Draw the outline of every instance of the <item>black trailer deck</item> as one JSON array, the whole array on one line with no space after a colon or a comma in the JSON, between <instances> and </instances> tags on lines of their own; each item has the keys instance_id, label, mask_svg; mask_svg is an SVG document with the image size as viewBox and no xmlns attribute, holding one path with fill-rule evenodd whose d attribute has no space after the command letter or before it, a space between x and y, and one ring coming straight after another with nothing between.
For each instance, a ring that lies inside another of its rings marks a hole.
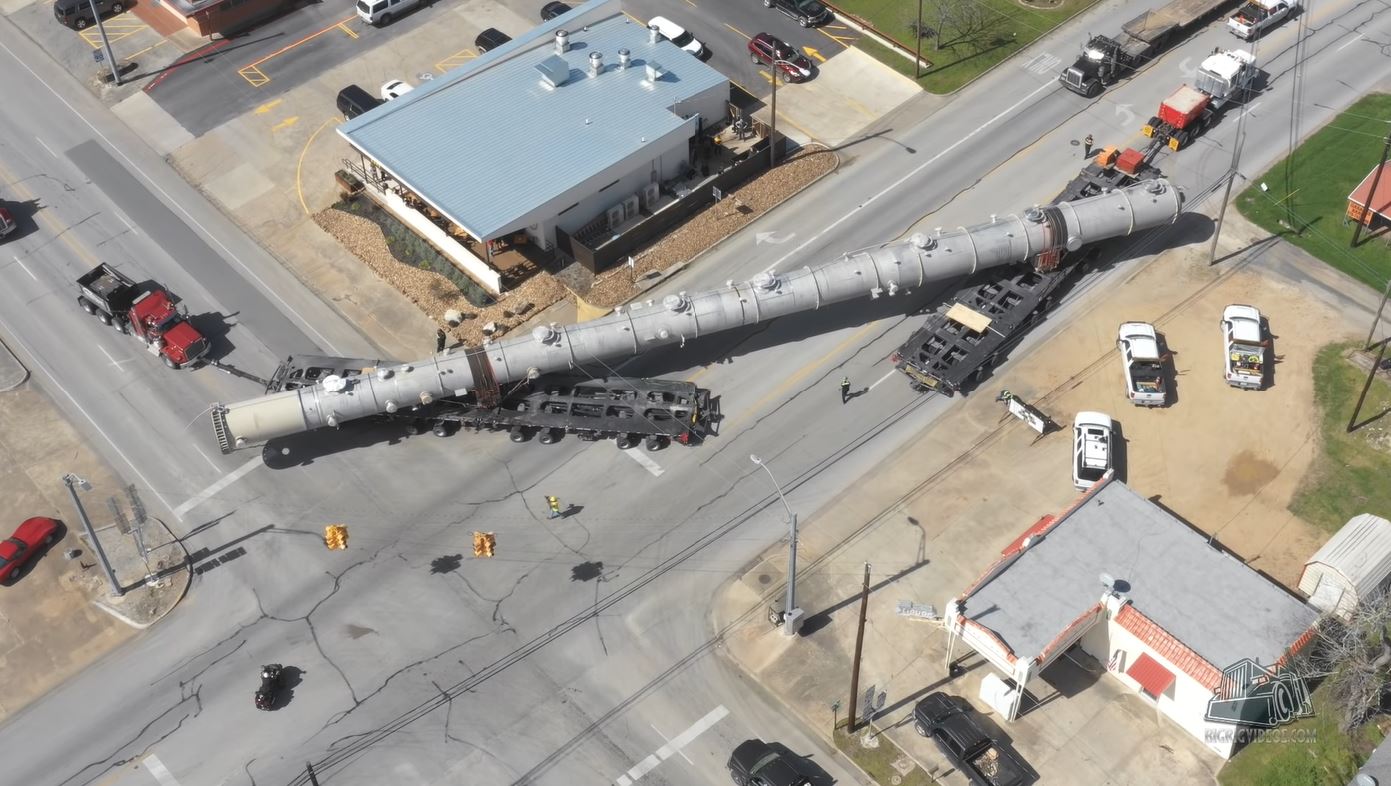
<instances>
[{"instance_id":1,"label":"black trailer deck","mask_svg":"<svg viewBox=\"0 0 1391 786\"><path fill-rule=\"evenodd\" d=\"M1051 308L1061 286L1100 251L1094 247L1078 257L1065 257L1056 268L1040 271L1028 266L988 269L964 280L960 286L891 357L895 367L906 375L915 390L953 395L983 379ZM1146 164L1133 176L1111 167L1102 167L1090 162L1050 204L1071 201L1159 176L1159 172ZM970 309L964 316L959 308Z\"/></svg>"},{"instance_id":2,"label":"black trailer deck","mask_svg":"<svg viewBox=\"0 0 1391 786\"><path fill-rule=\"evenodd\" d=\"M105 311L112 314L128 311L141 293L135 282L107 263L102 263L77 279L77 285L88 300Z\"/></svg>"}]
</instances>

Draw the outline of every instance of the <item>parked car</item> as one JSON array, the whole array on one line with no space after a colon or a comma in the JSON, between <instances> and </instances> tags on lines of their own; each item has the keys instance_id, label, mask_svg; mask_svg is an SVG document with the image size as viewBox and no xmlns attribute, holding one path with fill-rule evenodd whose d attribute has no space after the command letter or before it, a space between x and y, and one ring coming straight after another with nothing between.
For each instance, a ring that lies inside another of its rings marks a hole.
<instances>
[{"instance_id":1,"label":"parked car","mask_svg":"<svg viewBox=\"0 0 1391 786\"><path fill-rule=\"evenodd\" d=\"M32 517L22 522L11 537L0 542L0 582L8 581L19 574L24 565L32 559L43 546L53 543L58 537L59 524L56 520L44 517Z\"/></svg>"},{"instance_id":2,"label":"parked car","mask_svg":"<svg viewBox=\"0 0 1391 786\"><path fill-rule=\"evenodd\" d=\"M389 81L382 85L380 93L383 101L389 101L402 96L414 89L410 84L398 79Z\"/></svg>"},{"instance_id":3,"label":"parked car","mask_svg":"<svg viewBox=\"0 0 1391 786\"><path fill-rule=\"evenodd\" d=\"M914 708L914 727L919 735L931 738L950 763L974 786L1022 786L1029 781L1029 771L1012 751L1000 745L968 714L966 702L960 698L936 691L918 702Z\"/></svg>"},{"instance_id":4,"label":"parked car","mask_svg":"<svg viewBox=\"0 0 1391 786\"><path fill-rule=\"evenodd\" d=\"M95 23L89 0L56 0L53 5L55 18L64 25L77 30L82 30L91 24ZM98 11L104 18L122 13L126 7L126 3L122 0L96 0L96 6Z\"/></svg>"},{"instance_id":5,"label":"parked car","mask_svg":"<svg viewBox=\"0 0 1391 786\"><path fill-rule=\"evenodd\" d=\"M383 101L373 96L360 86L353 84L346 87L339 92L336 103L337 108L346 118L350 120L381 105Z\"/></svg>"},{"instance_id":6,"label":"parked car","mask_svg":"<svg viewBox=\"0 0 1391 786\"><path fill-rule=\"evenodd\" d=\"M800 26L805 28L824 23L832 19L833 13L825 6L817 0L763 0L763 5L767 8L776 9L798 22Z\"/></svg>"},{"instance_id":7,"label":"parked car","mask_svg":"<svg viewBox=\"0 0 1391 786\"><path fill-rule=\"evenodd\" d=\"M566 13L572 10L571 6L558 0L554 0L547 3L541 8L540 15L542 21L548 21Z\"/></svg>"},{"instance_id":8,"label":"parked car","mask_svg":"<svg viewBox=\"0 0 1391 786\"><path fill-rule=\"evenodd\" d=\"M1163 406L1168 402L1164 370L1164 358L1160 352L1157 330L1151 324L1139 322L1127 322L1119 326L1117 343L1122 359L1128 400L1138 406Z\"/></svg>"},{"instance_id":9,"label":"parked car","mask_svg":"<svg viewBox=\"0 0 1391 786\"><path fill-rule=\"evenodd\" d=\"M475 47L480 54L487 52L511 41L511 37L500 31L495 28L487 28L480 33L475 39Z\"/></svg>"},{"instance_id":10,"label":"parked car","mask_svg":"<svg viewBox=\"0 0 1391 786\"><path fill-rule=\"evenodd\" d=\"M1238 12L1227 20L1228 31L1246 41L1252 41L1260 36L1268 29L1278 24L1293 13L1299 8L1299 0L1251 0L1242 6Z\"/></svg>"},{"instance_id":11,"label":"parked car","mask_svg":"<svg viewBox=\"0 0 1391 786\"><path fill-rule=\"evenodd\" d=\"M777 748L759 739L749 739L734 748L727 765L731 778L737 786L809 786L809 780L800 773Z\"/></svg>"},{"instance_id":12,"label":"parked car","mask_svg":"<svg viewBox=\"0 0 1391 786\"><path fill-rule=\"evenodd\" d=\"M1086 490L1103 477L1113 466L1113 441L1114 431L1112 418L1102 413L1091 411L1081 411L1074 418L1074 458L1072 474L1074 487L1079 490Z\"/></svg>"},{"instance_id":13,"label":"parked car","mask_svg":"<svg viewBox=\"0 0 1391 786\"><path fill-rule=\"evenodd\" d=\"M422 0L358 0L356 7L357 14L364 21L369 24L382 26L390 24L393 20L419 5Z\"/></svg>"},{"instance_id":14,"label":"parked car","mask_svg":"<svg viewBox=\"0 0 1391 786\"><path fill-rule=\"evenodd\" d=\"M263 666L260 673L261 679L260 686L255 694L255 705L257 709L268 711L274 709L280 697L284 684L284 667L280 664L269 664Z\"/></svg>"},{"instance_id":15,"label":"parked car","mask_svg":"<svg viewBox=\"0 0 1391 786\"><path fill-rule=\"evenodd\" d=\"M697 57L703 56L706 51L702 43L683 27L661 16L654 16L649 21L649 26L655 27L660 35L687 52Z\"/></svg>"},{"instance_id":16,"label":"parked car","mask_svg":"<svg viewBox=\"0 0 1391 786\"><path fill-rule=\"evenodd\" d=\"M765 32L760 32L749 41L748 48L753 60L756 64L770 65L775 63L786 81L796 83L806 81L812 74L812 66L810 60L804 55L798 52L787 43Z\"/></svg>"},{"instance_id":17,"label":"parked car","mask_svg":"<svg viewBox=\"0 0 1391 786\"><path fill-rule=\"evenodd\" d=\"M17 225L11 213L7 208L0 206L0 238L4 238L10 234L16 229Z\"/></svg>"}]
</instances>

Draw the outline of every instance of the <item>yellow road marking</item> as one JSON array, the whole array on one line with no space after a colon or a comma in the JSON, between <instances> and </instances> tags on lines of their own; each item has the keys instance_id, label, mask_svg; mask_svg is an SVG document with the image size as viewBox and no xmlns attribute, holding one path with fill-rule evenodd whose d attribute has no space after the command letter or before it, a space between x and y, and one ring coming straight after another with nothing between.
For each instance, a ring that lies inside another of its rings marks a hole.
<instances>
[{"instance_id":1,"label":"yellow road marking","mask_svg":"<svg viewBox=\"0 0 1391 786\"><path fill-rule=\"evenodd\" d=\"M826 59L815 47L805 46L803 48L804 53L820 62L824 63Z\"/></svg>"},{"instance_id":2,"label":"yellow road marking","mask_svg":"<svg viewBox=\"0 0 1391 786\"><path fill-rule=\"evenodd\" d=\"M271 128L272 133L273 132L289 128L296 124L298 120L298 116L291 116L281 121Z\"/></svg>"},{"instance_id":3,"label":"yellow road marking","mask_svg":"<svg viewBox=\"0 0 1391 786\"><path fill-rule=\"evenodd\" d=\"M842 46L847 48L856 41L858 37L853 35L845 36L837 36L827 32L823 29L817 28L818 31L831 40Z\"/></svg>"},{"instance_id":4,"label":"yellow road marking","mask_svg":"<svg viewBox=\"0 0 1391 786\"><path fill-rule=\"evenodd\" d=\"M819 368L843 350L857 341L877 324L879 319L864 326L827 353L820 359L804 366L785 380L777 387L766 394L740 414L730 419L721 425L721 429L728 428L732 429L734 425L759 409L762 405Z\"/></svg>"},{"instance_id":5,"label":"yellow road marking","mask_svg":"<svg viewBox=\"0 0 1391 786\"><path fill-rule=\"evenodd\" d=\"M350 28L344 22L340 22L337 26L346 34L350 37L354 39L359 38L358 34Z\"/></svg>"},{"instance_id":6,"label":"yellow road marking","mask_svg":"<svg viewBox=\"0 0 1391 786\"><path fill-rule=\"evenodd\" d=\"M257 107L254 111L257 114L266 114L282 103L283 103L283 99L275 99L275 100L265 103Z\"/></svg>"},{"instance_id":7,"label":"yellow road marking","mask_svg":"<svg viewBox=\"0 0 1391 786\"><path fill-rule=\"evenodd\" d=\"M694 8L697 7L695 3L690 0L685 0L690 6Z\"/></svg>"},{"instance_id":8,"label":"yellow road marking","mask_svg":"<svg viewBox=\"0 0 1391 786\"><path fill-rule=\"evenodd\" d=\"M168 42L167 38L161 40L152 45L124 57L123 59L128 62L133 60L139 56L148 52Z\"/></svg>"},{"instance_id":9,"label":"yellow road marking","mask_svg":"<svg viewBox=\"0 0 1391 786\"><path fill-rule=\"evenodd\" d=\"M751 40L751 37L740 30L725 22L725 26L732 31L748 40Z\"/></svg>"},{"instance_id":10,"label":"yellow road marking","mask_svg":"<svg viewBox=\"0 0 1391 786\"><path fill-rule=\"evenodd\" d=\"M238 73L253 87L258 88L272 80L268 76L257 67L253 65L241 68Z\"/></svg>"},{"instance_id":11,"label":"yellow road marking","mask_svg":"<svg viewBox=\"0 0 1391 786\"><path fill-rule=\"evenodd\" d=\"M758 73L765 81L771 84L772 80L772 76L768 72L760 70Z\"/></svg>"},{"instance_id":12,"label":"yellow road marking","mask_svg":"<svg viewBox=\"0 0 1391 786\"><path fill-rule=\"evenodd\" d=\"M301 175L304 158L310 146L322 130L335 120L335 118L329 118L320 125L310 136L302 149L298 159L296 170L296 187L300 202L305 214L310 215L302 190L301 179Z\"/></svg>"},{"instance_id":13,"label":"yellow road marking","mask_svg":"<svg viewBox=\"0 0 1391 786\"><path fill-rule=\"evenodd\" d=\"M466 48L456 53L452 54L435 64L435 68L442 73L461 64L477 57L479 55L472 49Z\"/></svg>"},{"instance_id":14,"label":"yellow road marking","mask_svg":"<svg viewBox=\"0 0 1391 786\"><path fill-rule=\"evenodd\" d=\"M138 22L133 25L117 26L104 21L103 25L107 31L107 39L111 42L115 42L131 36L149 28ZM95 49L102 46L99 32L93 27L80 33L81 37Z\"/></svg>"},{"instance_id":15,"label":"yellow road marking","mask_svg":"<svg viewBox=\"0 0 1391 786\"><path fill-rule=\"evenodd\" d=\"M693 381L709 371L711 365L707 365L694 372L684 380L688 382L693 382Z\"/></svg>"},{"instance_id":16,"label":"yellow road marking","mask_svg":"<svg viewBox=\"0 0 1391 786\"><path fill-rule=\"evenodd\" d=\"M624 10L624 15L627 16L635 22L645 27L646 23Z\"/></svg>"}]
</instances>

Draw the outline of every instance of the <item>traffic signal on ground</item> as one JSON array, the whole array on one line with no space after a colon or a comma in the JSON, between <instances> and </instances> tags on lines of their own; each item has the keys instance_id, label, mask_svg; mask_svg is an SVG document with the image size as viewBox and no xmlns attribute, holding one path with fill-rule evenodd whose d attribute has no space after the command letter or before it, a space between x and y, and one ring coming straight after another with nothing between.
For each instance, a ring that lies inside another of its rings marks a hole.
<instances>
[{"instance_id":1,"label":"traffic signal on ground","mask_svg":"<svg viewBox=\"0 0 1391 786\"><path fill-rule=\"evenodd\" d=\"M325 543L328 549L333 550L340 550L346 548L347 538L348 534L346 525L329 525L325 527L324 536Z\"/></svg>"},{"instance_id":2,"label":"traffic signal on ground","mask_svg":"<svg viewBox=\"0 0 1391 786\"><path fill-rule=\"evenodd\" d=\"M494 534L490 532L475 532L473 536L474 552L474 557L494 557L495 539Z\"/></svg>"}]
</instances>

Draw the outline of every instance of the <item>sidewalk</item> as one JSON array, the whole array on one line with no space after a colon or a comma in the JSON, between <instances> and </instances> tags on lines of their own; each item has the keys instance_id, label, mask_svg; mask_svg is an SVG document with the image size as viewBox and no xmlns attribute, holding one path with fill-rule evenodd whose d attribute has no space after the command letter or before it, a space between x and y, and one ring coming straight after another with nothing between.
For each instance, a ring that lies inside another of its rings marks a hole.
<instances>
[{"instance_id":1,"label":"sidewalk","mask_svg":"<svg viewBox=\"0 0 1391 786\"><path fill-rule=\"evenodd\" d=\"M724 633L728 657L782 700L792 712L828 738L834 719L845 717L864 563L873 566L859 691L873 685L889 694L880 727L928 772L946 783L966 783L911 726L912 704L938 689L970 699L1046 782L1155 784L1211 782L1222 762L1081 651L1072 651L1029 687L1043 705L1006 724L978 699L980 680L991 668L958 645L966 673L953 679L947 675L945 635L936 622L900 615L898 603L932 604L938 612L997 558L1001 550L1041 516L1061 510L1075 498L1069 474L1072 416L1082 408L1108 411L1123 424L1126 482L1219 538L1224 546L1287 585L1296 583L1301 562L1328 536L1287 513L1287 504L1316 454L1309 435L1318 427L1312 392L1312 361L1319 345L1357 334L1362 318L1332 299L1308 298L1298 279L1321 264L1305 258L1302 272L1286 271L1289 248L1279 245L1280 264L1236 270L1236 259L1208 269L1205 241L1136 266L1123 283L1083 296L1064 324L1039 327L1055 333L952 407L892 462L877 468L806 523L800 534L798 598L807 615L802 635L790 640L768 624L765 611L785 589L786 547L779 543L733 578L717 600L712 624ZM1221 351L1216 326L1222 307L1231 302L1258 303L1279 336L1279 383L1257 395L1228 390L1218 374ZM1116 325L1127 319L1152 320L1174 348L1180 400L1164 410L1140 411L1126 403L1113 345ZM1004 414L992 394L1002 387L1037 405L1065 429L1042 438ZM1260 236L1255 228L1229 219L1218 254L1234 252ZM1269 433L1232 434L1232 417L1285 424Z\"/></svg>"}]
</instances>

